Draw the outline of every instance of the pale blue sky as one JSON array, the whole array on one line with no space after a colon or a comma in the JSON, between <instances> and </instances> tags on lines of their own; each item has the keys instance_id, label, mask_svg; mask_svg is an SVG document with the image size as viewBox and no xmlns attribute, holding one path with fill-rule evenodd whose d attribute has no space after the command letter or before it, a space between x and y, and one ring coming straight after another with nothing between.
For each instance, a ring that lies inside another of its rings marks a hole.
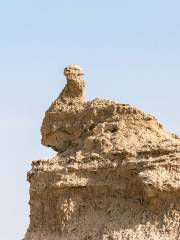
<instances>
[{"instance_id":1,"label":"pale blue sky","mask_svg":"<svg viewBox=\"0 0 180 240\"><path fill-rule=\"evenodd\" d=\"M28 214L29 186L26 180L26 173L31 167L31 160L53 157L54 152L40 145L40 127L45 111L61 90L64 85L63 68L72 62L81 65L84 69L87 82L87 99L99 97L112 99L124 103L130 103L156 116L165 126L169 130L180 134L180 10L180 0L153 0L149 1L139 0L114 0L110 1L104 0L91 0L87 1L79 0L35 0L28 1L24 0L0 0L0 92L1 116L0 120L1 172L0 177L1 187L0 210L0 240L20 240L24 235L29 221Z\"/></svg>"}]
</instances>

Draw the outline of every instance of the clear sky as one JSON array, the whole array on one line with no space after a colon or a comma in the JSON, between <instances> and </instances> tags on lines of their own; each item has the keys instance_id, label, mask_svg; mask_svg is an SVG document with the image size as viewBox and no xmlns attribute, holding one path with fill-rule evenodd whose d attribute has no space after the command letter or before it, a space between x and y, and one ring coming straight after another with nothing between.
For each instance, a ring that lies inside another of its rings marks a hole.
<instances>
[{"instance_id":1,"label":"clear sky","mask_svg":"<svg viewBox=\"0 0 180 240\"><path fill-rule=\"evenodd\" d=\"M54 152L40 145L40 128L45 112L51 103L58 95L65 83L63 75L63 68L71 63L79 64L84 68L87 85L87 100L97 97L112 99L120 102L133 104L141 109L154 115L165 125L166 129L180 134L180 4L180 0L153 0L149 1L141 0L110 0L91 0L87 1L79 0L4 0L0 0L0 101L1 109L0 126L1 166L0 181L1 185L0 210L0 240L19 240L23 238L29 222L29 208L28 204L29 196L29 185L26 181L26 172L31 169L31 160L45 159L53 156Z\"/></svg>"}]
</instances>

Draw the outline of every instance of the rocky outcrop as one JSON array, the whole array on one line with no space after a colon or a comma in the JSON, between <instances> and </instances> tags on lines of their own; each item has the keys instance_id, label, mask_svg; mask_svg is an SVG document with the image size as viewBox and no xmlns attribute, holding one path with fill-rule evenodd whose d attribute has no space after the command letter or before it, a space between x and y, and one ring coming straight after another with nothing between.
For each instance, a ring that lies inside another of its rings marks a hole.
<instances>
[{"instance_id":1,"label":"rocky outcrop","mask_svg":"<svg viewBox=\"0 0 180 240\"><path fill-rule=\"evenodd\" d=\"M41 129L42 135L42 144L57 151L57 155L49 160L40 160L32 162L32 169L28 174L28 180L30 184L30 224L24 240L111 240L142 239L153 240L157 239L170 240L180 239L180 139L176 135L164 131L162 125L152 116L143 112L132 106L113 102L108 100L96 99L90 102L85 102L84 98L85 84L81 77L83 73L81 68L76 65L71 65L64 70L68 82L59 97L54 101L45 115Z\"/></svg>"}]
</instances>

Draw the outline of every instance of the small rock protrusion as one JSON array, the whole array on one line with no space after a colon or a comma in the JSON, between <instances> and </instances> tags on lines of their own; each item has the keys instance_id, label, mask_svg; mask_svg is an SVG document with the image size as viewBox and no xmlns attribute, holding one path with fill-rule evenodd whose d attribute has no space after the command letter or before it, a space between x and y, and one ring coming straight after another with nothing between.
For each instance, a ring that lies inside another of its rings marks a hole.
<instances>
[{"instance_id":1,"label":"small rock protrusion","mask_svg":"<svg viewBox=\"0 0 180 240\"><path fill-rule=\"evenodd\" d=\"M61 100L62 99L71 98L75 98L75 99L83 102L84 101L85 89L85 81L81 78L84 74L83 70L82 69L79 65L72 64L70 65L64 69L64 75L66 76L67 82L66 86L65 86L60 95Z\"/></svg>"}]
</instances>

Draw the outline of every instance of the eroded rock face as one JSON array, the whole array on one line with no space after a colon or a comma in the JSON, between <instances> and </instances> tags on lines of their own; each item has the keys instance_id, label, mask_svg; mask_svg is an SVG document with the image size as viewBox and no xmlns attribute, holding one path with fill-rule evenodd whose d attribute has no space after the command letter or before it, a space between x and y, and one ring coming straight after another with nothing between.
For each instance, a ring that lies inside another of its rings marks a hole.
<instances>
[{"instance_id":1,"label":"eroded rock face","mask_svg":"<svg viewBox=\"0 0 180 240\"><path fill-rule=\"evenodd\" d=\"M32 162L32 169L28 174L28 179L30 183L30 224L25 239L30 240L98 240L155 239L176 240L180 238L180 140L176 135L165 132L162 126L154 117L126 104L122 104L107 100L97 99L86 103L84 99L85 84L81 77L83 71L78 65L71 65L64 70L67 78L67 84L60 95L46 112L41 129L43 145L53 148L58 154L50 160L41 160Z\"/></svg>"}]
</instances>

